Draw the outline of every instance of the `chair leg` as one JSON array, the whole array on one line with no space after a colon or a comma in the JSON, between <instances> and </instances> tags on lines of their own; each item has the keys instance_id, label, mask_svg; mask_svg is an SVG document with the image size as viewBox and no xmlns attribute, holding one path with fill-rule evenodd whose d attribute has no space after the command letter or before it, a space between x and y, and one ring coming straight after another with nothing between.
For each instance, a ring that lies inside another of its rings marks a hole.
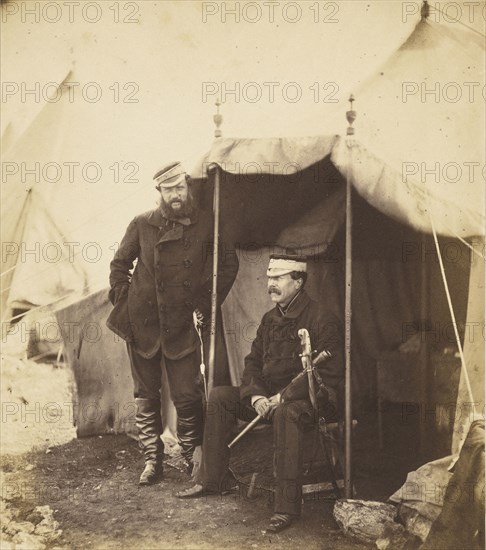
<instances>
[{"instance_id":1,"label":"chair leg","mask_svg":"<svg viewBox=\"0 0 486 550\"><path fill-rule=\"evenodd\" d=\"M324 419L322 417L319 422L319 440L331 473L331 480L336 498L339 499L342 497L341 491L339 487L337 482L336 467L335 456L331 456L335 453L331 452L328 445L328 436L327 427Z\"/></svg>"}]
</instances>

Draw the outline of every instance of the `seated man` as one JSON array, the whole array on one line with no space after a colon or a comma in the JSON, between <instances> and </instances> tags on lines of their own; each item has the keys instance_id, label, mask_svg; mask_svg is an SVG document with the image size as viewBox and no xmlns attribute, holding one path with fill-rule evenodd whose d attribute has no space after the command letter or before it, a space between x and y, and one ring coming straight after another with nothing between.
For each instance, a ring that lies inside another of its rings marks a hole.
<instances>
[{"instance_id":1,"label":"seated man","mask_svg":"<svg viewBox=\"0 0 486 550\"><path fill-rule=\"evenodd\" d=\"M229 469L230 452L228 446L238 417L248 421L258 415L273 423L275 472L276 480L275 511L267 530L277 532L289 526L294 518L300 515L302 497L303 429L317 420L319 416L310 403L307 376L294 377L302 373L301 346L298 331L304 328L308 330L312 346L318 353L328 351L332 355L324 361L316 361L316 368L326 386L319 391L320 414L335 416L336 397L343 377L340 325L333 315L321 313L316 302L312 301L304 290L307 274L306 258L286 255L271 255L267 272L269 293L276 306L264 315L249 355L245 359L245 366L241 387L215 387L208 399L201 466L196 485L175 495L180 498L194 498L213 493L222 493L236 485Z\"/></svg>"}]
</instances>

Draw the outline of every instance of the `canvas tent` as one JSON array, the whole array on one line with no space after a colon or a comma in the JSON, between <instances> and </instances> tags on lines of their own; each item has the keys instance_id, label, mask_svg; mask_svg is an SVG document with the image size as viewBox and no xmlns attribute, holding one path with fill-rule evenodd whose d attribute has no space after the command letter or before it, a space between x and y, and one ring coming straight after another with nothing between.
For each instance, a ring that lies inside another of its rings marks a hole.
<instances>
[{"instance_id":1,"label":"canvas tent","mask_svg":"<svg viewBox=\"0 0 486 550\"><path fill-rule=\"evenodd\" d=\"M76 293L81 296L87 284L87 275L81 261L70 253L69 247L65 244L68 240L52 213L51 204L55 191L54 186L42 185L39 178L41 170L35 168L49 162L54 166L59 160L59 151L62 146L62 105L47 103L35 117L31 124L14 143L2 138L2 185L1 230L3 244L1 266L1 299L2 321L9 319L16 310L25 311L34 307L47 305Z\"/></svg>"},{"instance_id":2,"label":"canvas tent","mask_svg":"<svg viewBox=\"0 0 486 550\"><path fill-rule=\"evenodd\" d=\"M325 307L331 307L342 314L344 289L343 276L345 181L348 174L353 186L353 246L353 382L357 396L373 398L376 351L396 347L402 340L402 324L422 322L424 295L433 306L426 308L430 323L451 323L439 266L433 259L423 279L423 251L434 247L433 241L422 232L431 232L433 220L443 250L456 250L456 255L446 262L445 270L458 321L466 321L467 303L478 304L478 290L467 286L473 256L470 252L471 238L484 234L484 175L476 169L470 182L470 163L484 167L484 104L477 95L474 102L422 102L410 86L406 102L402 100L404 82L421 83L468 82L483 78L484 48L475 34L460 30L451 31L422 20L406 43L399 49L381 71L355 91L357 112L356 139L352 144L334 135L289 139L219 139L192 173L200 182L202 201L210 209L212 205L211 180L205 179L208 162L220 165L222 180L221 221L230 225L240 249L241 268L238 279L224 306L224 330L235 384L241 372L242 359L250 344L262 312L270 306L264 300L264 271L269 249L295 247L312 256L309 293ZM99 400L108 388L109 400L125 404L127 395L128 367L122 341L117 343L117 355L106 347L102 338L73 345L73 353L86 361L78 365L78 397L81 404ZM86 299L104 302L101 308L81 305L66 317L79 320L79 331L94 319L102 327L109 308L106 291ZM124 423L114 423L106 417L95 421L89 417L82 434L124 430ZM95 388L93 373L101 365L89 362L85 354L88 344L110 374L109 380ZM482 388L483 367L478 360L469 377L474 388ZM423 172L422 163L440 164L439 181ZM451 172L442 177L443 164L451 161L462 168L460 179ZM125 221L120 214L117 227L105 228L119 238ZM345 127L344 112L340 123L328 121L332 132ZM404 262L403 242L410 245ZM115 370L123 363L123 376ZM327 122L323 121L322 130L327 132ZM407 178L404 182L404 162Z\"/></svg>"},{"instance_id":3,"label":"canvas tent","mask_svg":"<svg viewBox=\"0 0 486 550\"><path fill-rule=\"evenodd\" d=\"M235 230L235 241L250 249L261 243L293 248L325 258L326 249L335 239L343 215L344 178L349 177L356 191L355 248L353 309L354 331L361 336L368 349L364 351L354 343L354 383L360 394L373 393L371 371L358 365L376 361L377 351L389 349L401 341L404 323L428 322L439 327L462 326L462 330L484 326L484 316L473 313L472 304L481 304L483 292L479 282L484 259L484 187L485 115L482 94L484 87L484 41L473 31L450 29L422 20L408 39L383 67L356 92L358 119L356 139L351 142L339 137L325 136L304 139L218 140L193 173L201 179L210 163L218 164L223 171L221 213ZM485 402L482 391L484 375L477 358L468 366L463 357L462 386L469 385L468 400L477 402L479 412ZM255 324L266 306L259 302L257 309L242 315L248 304L249 275L243 283L245 298L225 305L233 310L232 320L240 313L239 325ZM439 255L449 252L442 275L437 255L434 265L424 265L435 247L433 239L426 237L427 232L442 236ZM327 293L322 287L319 294L328 298L339 294L339 277L331 274L328 261L322 272L323 285L333 284ZM478 82L477 92L462 99L443 87L456 82ZM256 255L248 254L249 272L257 282L263 275L263 266L257 267ZM466 340L466 353L481 354L482 340L478 332L472 342ZM437 343L439 348L451 343L452 330ZM243 357L249 343L244 341L235 356ZM458 410L458 430L467 417ZM252 208L252 201L257 197L258 209ZM414 98L415 85L419 88L419 96ZM447 291L451 294L452 304L448 304ZM474 268L469 279L469 263ZM466 315L468 294L470 306Z\"/></svg>"},{"instance_id":4,"label":"canvas tent","mask_svg":"<svg viewBox=\"0 0 486 550\"><path fill-rule=\"evenodd\" d=\"M134 156L129 156L121 145L117 150L102 144L102 137L98 132L91 136L93 120L112 120L113 112L101 103L94 104L72 100L80 79L72 70L66 69L60 78L52 76L47 99L22 123L15 118L5 129L2 138L2 182L1 227L2 240L1 283L2 337L9 330L9 343L18 335L26 345L24 336L34 326L41 326L52 321L50 316L55 309L77 301L106 287L110 261L123 232L125 221L138 210L143 211L153 206L153 198L139 190L147 184L137 177L138 166L145 164ZM21 314L27 311L33 312L24 319ZM19 325L9 328L11 320ZM122 161L118 155L134 161ZM49 335L48 342L55 340Z\"/></svg>"}]
</instances>

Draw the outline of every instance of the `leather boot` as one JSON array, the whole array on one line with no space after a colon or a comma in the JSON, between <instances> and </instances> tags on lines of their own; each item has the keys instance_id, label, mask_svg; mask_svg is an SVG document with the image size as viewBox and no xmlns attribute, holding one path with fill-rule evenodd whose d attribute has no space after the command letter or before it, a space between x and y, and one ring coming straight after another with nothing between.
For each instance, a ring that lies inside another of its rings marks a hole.
<instances>
[{"instance_id":1,"label":"leather boot","mask_svg":"<svg viewBox=\"0 0 486 550\"><path fill-rule=\"evenodd\" d=\"M203 406L202 402L196 402L189 406L177 409L177 433L182 455L186 461L188 474L191 474L193 467L193 456L195 448L202 444L203 430Z\"/></svg>"},{"instance_id":2,"label":"leather boot","mask_svg":"<svg viewBox=\"0 0 486 550\"><path fill-rule=\"evenodd\" d=\"M145 461L145 467L140 477L139 485L150 485L155 483L162 478L164 449L163 443L160 437L162 433L162 425L160 409L160 400L155 399L137 398L135 399L137 406L136 423L138 430L139 443L144 453Z\"/></svg>"}]
</instances>

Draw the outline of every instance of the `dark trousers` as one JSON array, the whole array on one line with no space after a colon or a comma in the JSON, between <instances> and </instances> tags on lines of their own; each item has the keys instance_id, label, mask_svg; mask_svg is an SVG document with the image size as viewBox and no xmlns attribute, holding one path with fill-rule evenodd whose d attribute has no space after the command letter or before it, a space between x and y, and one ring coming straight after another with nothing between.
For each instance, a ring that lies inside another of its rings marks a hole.
<instances>
[{"instance_id":1,"label":"dark trousers","mask_svg":"<svg viewBox=\"0 0 486 550\"><path fill-rule=\"evenodd\" d=\"M195 351L180 359L174 360L164 357L168 379L170 395L176 409L181 410L201 401L204 390L200 376L201 351L199 345ZM160 394L162 370L162 355L160 350L152 359L144 359L127 344L128 353L130 358L132 376L134 383L134 396L151 399L160 399ZM217 319L214 383L215 387L230 384L228 361L223 334L221 315ZM204 359L207 373L209 362L210 335L208 326L203 332L204 350Z\"/></svg>"},{"instance_id":2,"label":"dark trousers","mask_svg":"<svg viewBox=\"0 0 486 550\"><path fill-rule=\"evenodd\" d=\"M168 378L170 395L176 409L184 409L202 401L202 394L201 387L199 383L199 357L197 352L193 352L179 360L164 359ZM162 355L160 350L152 359L145 359L131 349L130 344L128 350L134 384L134 396L149 399L160 399L160 394L162 371Z\"/></svg>"},{"instance_id":3,"label":"dark trousers","mask_svg":"<svg viewBox=\"0 0 486 550\"><path fill-rule=\"evenodd\" d=\"M275 512L299 515L301 510L302 492L303 446L304 429L314 421L313 408L308 400L298 400L280 404L276 409L272 420L275 470L276 481ZM233 429L238 418L250 422L257 414L251 407L241 404L239 396L239 387L221 386L213 389L208 399L203 445L202 462L198 482L211 491L222 491L226 489L225 484L228 472L230 452L227 446L233 435Z\"/></svg>"}]
</instances>

